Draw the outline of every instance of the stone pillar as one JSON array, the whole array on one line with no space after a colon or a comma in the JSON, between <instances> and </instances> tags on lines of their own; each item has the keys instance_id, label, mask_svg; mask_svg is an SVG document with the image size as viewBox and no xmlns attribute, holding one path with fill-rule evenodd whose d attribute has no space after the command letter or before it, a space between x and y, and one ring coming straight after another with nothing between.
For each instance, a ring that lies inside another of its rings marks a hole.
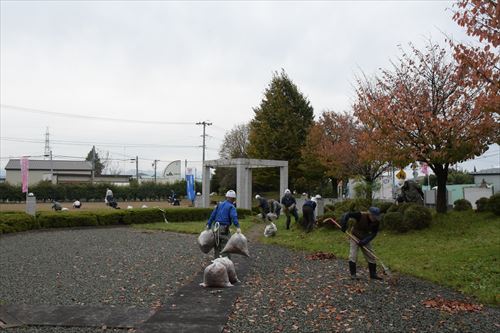
<instances>
[{"instance_id":1,"label":"stone pillar","mask_svg":"<svg viewBox=\"0 0 500 333\"><path fill-rule=\"evenodd\" d=\"M206 208L210 207L210 167L204 165L202 168L202 207Z\"/></svg>"},{"instance_id":2,"label":"stone pillar","mask_svg":"<svg viewBox=\"0 0 500 333\"><path fill-rule=\"evenodd\" d=\"M26 213L35 216L36 214L36 197L32 196L27 196L26 201Z\"/></svg>"},{"instance_id":3,"label":"stone pillar","mask_svg":"<svg viewBox=\"0 0 500 333\"><path fill-rule=\"evenodd\" d=\"M280 189L279 198L280 198L284 195L284 191L288 188L288 166L283 166L285 167L280 167Z\"/></svg>"},{"instance_id":4,"label":"stone pillar","mask_svg":"<svg viewBox=\"0 0 500 333\"><path fill-rule=\"evenodd\" d=\"M323 215L324 215L324 205L325 203L323 199L317 199L316 204L317 204L316 209L316 217Z\"/></svg>"},{"instance_id":5,"label":"stone pillar","mask_svg":"<svg viewBox=\"0 0 500 333\"><path fill-rule=\"evenodd\" d=\"M236 167L236 191L237 197L236 204L237 202L237 207L242 208L247 208L247 197L248 195L246 191L247 189L247 174L246 170L247 170L244 165L238 164Z\"/></svg>"},{"instance_id":6,"label":"stone pillar","mask_svg":"<svg viewBox=\"0 0 500 333\"><path fill-rule=\"evenodd\" d=\"M251 168L247 168L246 171L246 181L247 185L246 186L247 198L245 204L245 208L247 209L251 209L252 203L252 170Z\"/></svg>"}]
</instances>

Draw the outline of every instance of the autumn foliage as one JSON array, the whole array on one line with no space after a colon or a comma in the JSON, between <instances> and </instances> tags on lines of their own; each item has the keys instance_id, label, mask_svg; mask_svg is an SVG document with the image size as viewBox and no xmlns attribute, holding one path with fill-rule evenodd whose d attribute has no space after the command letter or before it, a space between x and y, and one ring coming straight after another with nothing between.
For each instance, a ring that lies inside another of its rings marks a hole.
<instances>
[{"instance_id":1,"label":"autumn foliage","mask_svg":"<svg viewBox=\"0 0 500 333\"><path fill-rule=\"evenodd\" d=\"M477 79L470 71L466 71L448 56L446 50L430 42L425 50L421 51L411 45L411 53L403 52L399 60L394 62L391 70L383 70L381 75L372 80L362 78L357 80L357 99L354 105L355 116L368 128L369 138L376 145L377 149L391 160L404 164L403 162L418 161L427 163L436 175L438 183L437 211L446 212L446 183L449 165L481 155L498 136L499 127L491 113L485 112L478 102L488 95L487 82Z\"/></svg>"}]
</instances>

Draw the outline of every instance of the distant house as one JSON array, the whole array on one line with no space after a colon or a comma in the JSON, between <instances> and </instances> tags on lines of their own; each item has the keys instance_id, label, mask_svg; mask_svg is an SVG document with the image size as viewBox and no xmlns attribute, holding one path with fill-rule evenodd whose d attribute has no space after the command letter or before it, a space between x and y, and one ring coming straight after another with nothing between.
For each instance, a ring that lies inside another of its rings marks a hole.
<instances>
[{"instance_id":1,"label":"distant house","mask_svg":"<svg viewBox=\"0 0 500 333\"><path fill-rule=\"evenodd\" d=\"M51 160L29 160L29 171L28 184L32 185L44 180L51 181L55 184L68 183L90 183L92 180L92 163L87 161ZM13 185L21 185L21 174L20 159L10 159L5 168L6 172L6 182ZM128 185L131 177L130 175L103 175L94 177L94 182L120 184Z\"/></svg>"},{"instance_id":2,"label":"distant house","mask_svg":"<svg viewBox=\"0 0 500 333\"><path fill-rule=\"evenodd\" d=\"M493 186L493 190L495 194L500 192L500 168L491 168L489 169L485 169L477 172L473 172L470 174L474 176L474 183L478 186L484 185L485 184Z\"/></svg>"}]
</instances>

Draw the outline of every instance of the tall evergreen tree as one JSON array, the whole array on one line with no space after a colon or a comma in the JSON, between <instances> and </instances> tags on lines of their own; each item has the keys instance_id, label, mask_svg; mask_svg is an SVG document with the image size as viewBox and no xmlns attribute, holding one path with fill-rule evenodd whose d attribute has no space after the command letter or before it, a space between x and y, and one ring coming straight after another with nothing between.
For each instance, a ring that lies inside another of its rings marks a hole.
<instances>
[{"instance_id":1,"label":"tall evergreen tree","mask_svg":"<svg viewBox=\"0 0 500 333\"><path fill-rule=\"evenodd\" d=\"M102 162L96 150L95 155L95 175L97 176L101 175L105 167L104 163ZM93 158L93 150L91 149L87 156L85 160L88 161L92 162Z\"/></svg>"},{"instance_id":2,"label":"tall evergreen tree","mask_svg":"<svg viewBox=\"0 0 500 333\"><path fill-rule=\"evenodd\" d=\"M313 109L309 101L287 75L285 71L274 72L271 81L265 91L259 107L254 108L255 117L250 124L249 144L248 153L251 158L286 160L289 162L290 187L293 187L295 181L301 177L302 173L299 168L302 159L301 150L306 140L308 132L314 118ZM276 184L280 181L276 170L264 172L256 172L256 189L267 184Z\"/></svg>"}]
</instances>

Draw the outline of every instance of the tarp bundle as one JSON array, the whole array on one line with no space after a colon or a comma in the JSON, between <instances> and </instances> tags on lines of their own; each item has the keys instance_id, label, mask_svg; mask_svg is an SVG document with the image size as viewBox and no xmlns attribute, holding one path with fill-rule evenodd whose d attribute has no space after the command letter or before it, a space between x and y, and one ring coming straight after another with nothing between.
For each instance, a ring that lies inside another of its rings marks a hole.
<instances>
[{"instance_id":1,"label":"tarp bundle","mask_svg":"<svg viewBox=\"0 0 500 333\"><path fill-rule=\"evenodd\" d=\"M203 253L209 253L212 248L214 247L215 243L215 236L212 230L205 230L200 233L200 234L198 238L198 244L200 248Z\"/></svg>"},{"instance_id":2,"label":"tarp bundle","mask_svg":"<svg viewBox=\"0 0 500 333\"><path fill-rule=\"evenodd\" d=\"M224 248L221 252L222 253L227 253L238 254L243 255L247 257L250 257L248 249L248 243L246 238L243 234L239 233L234 233L231 237Z\"/></svg>"},{"instance_id":3,"label":"tarp bundle","mask_svg":"<svg viewBox=\"0 0 500 333\"><path fill-rule=\"evenodd\" d=\"M267 225L264 231L264 236L267 237L271 237L276 235L277 229L276 225L275 224L271 222L271 223Z\"/></svg>"},{"instance_id":4,"label":"tarp bundle","mask_svg":"<svg viewBox=\"0 0 500 333\"><path fill-rule=\"evenodd\" d=\"M213 287L220 288L231 287L232 285L229 280L228 273L225 265L219 261L215 261L205 268L204 275L204 280L201 285L204 287Z\"/></svg>"},{"instance_id":5,"label":"tarp bundle","mask_svg":"<svg viewBox=\"0 0 500 333\"><path fill-rule=\"evenodd\" d=\"M212 262L219 262L223 264L226 268L228 276L229 282L233 284L239 282L236 272L234 264L229 258L225 257L221 257L216 259Z\"/></svg>"}]
</instances>

